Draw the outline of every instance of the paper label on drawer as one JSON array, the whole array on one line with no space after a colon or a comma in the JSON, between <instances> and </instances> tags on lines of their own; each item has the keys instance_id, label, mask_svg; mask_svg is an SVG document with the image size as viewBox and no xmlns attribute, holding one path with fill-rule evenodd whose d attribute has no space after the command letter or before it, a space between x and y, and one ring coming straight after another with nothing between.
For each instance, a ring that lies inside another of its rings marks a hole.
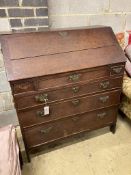
<instances>
[{"instance_id":1,"label":"paper label on drawer","mask_svg":"<svg viewBox=\"0 0 131 175\"><path fill-rule=\"evenodd\" d=\"M44 109L44 115L49 115L49 106L45 106Z\"/></svg>"}]
</instances>

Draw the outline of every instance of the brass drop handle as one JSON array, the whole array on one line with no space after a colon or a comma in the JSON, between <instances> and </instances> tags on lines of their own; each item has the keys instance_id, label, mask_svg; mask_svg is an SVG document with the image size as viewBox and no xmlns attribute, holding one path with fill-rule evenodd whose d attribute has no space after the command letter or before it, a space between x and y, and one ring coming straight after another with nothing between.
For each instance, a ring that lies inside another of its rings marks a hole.
<instances>
[{"instance_id":1,"label":"brass drop handle","mask_svg":"<svg viewBox=\"0 0 131 175\"><path fill-rule=\"evenodd\" d=\"M107 114L108 113L105 112L97 114L97 116L101 119L103 119Z\"/></svg>"},{"instance_id":2,"label":"brass drop handle","mask_svg":"<svg viewBox=\"0 0 131 175\"><path fill-rule=\"evenodd\" d=\"M45 117L44 112L45 111L37 111L36 113L38 117Z\"/></svg>"},{"instance_id":3,"label":"brass drop handle","mask_svg":"<svg viewBox=\"0 0 131 175\"><path fill-rule=\"evenodd\" d=\"M73 93L75 93L79 92L79 89L81 88L77 87L73 87L72 89Z\"/></svg>"},{"instance_id":4,"label":"brass drop handle","mask_svg":"<svg viewBox=\"0 0 131 175\"><path fill-rule=\"evenodd\" d=\"M80 74L73 74L69 76L69 80L75 82L73 81L78 81L80 77Z\"/></svg>"},{"instance_id":5,"label":"brass drop handle","mask_svg":"<svg viewBox=\"0 0 131 175\"><path fill-rule=\"evenodd\" d=\"M48 94L42 94L35 96L35 100L38 102L42 102L41 103L45 102L45 104L48 100Z\"/></svg>"},{"instance_id":6,"label":"brass drop handle","mask_svg":"<svg viewBox=\"0 0 131 175\"><path fill-rule=\"evenodd\" d=\"M113 72L117 74L118 74L122 71L122 67L115 67L111 69L113 70Z\"/></svg>"},{"instance_id":7,"label":"brass drop handle","mask_svg":"<svg viewBox=\"0 0 131 175\"><path fill-rule=\"evenodd\" d=\"M107 89L109 87L110 83L109 81L105 81L100 83L100 88L105 89Z\"/></svg>"},{"instance_id":8,"label":"brass drop handle","mask_svg":"<svg viewBox=\"0 0 131 175\"><path fill-rule=\"evenodd\" d=\"M80 100L76 99L72 101L72 103L74 106L78 106L80 102Z\"/></svg>"},{"instance_id":9,"label":"brass drop handle","mask_svg":"<svg viewBox=\"0 0 131 175\"><path fill-rule=\"evenodd\" d=\"M99 100L103 103L107 102L109 100L109 96L102 96L104 97L100 97Z\"/></svg>"},{"instance_id":10,"label":"brass drop handle","mask_svg":"<svg viewBox=\"0 0 131 175\"><path fill-rule=\"evenodd\" d=\"M49 112L48 114L45 114L44 110L42 111L37 111L36 114L37 116L42 118L43 117L48 117L49 116Z\"/></svg>"},{"instance_id":11,"label":"brass drop handle","mask_svg":"<svg viewBox=\"0 0 131 175\"><path fill-rule=\"evenodd\" d=\"M47 134L51 131L53 127L49 127L45 129L42 129L40 130L41 134Z\"/></svg>"}]
</instances>

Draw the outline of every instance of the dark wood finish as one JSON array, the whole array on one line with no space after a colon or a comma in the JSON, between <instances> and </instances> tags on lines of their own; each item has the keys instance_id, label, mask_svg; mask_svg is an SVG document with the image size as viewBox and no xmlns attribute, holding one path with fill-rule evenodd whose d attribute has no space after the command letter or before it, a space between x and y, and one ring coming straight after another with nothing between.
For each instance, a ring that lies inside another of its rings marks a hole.
<instances>
[{"instance_id":1,"label":"dark wood finish","mask_svg":"<svg viewBox=\"0 0 131 175\"><path fill-rule=\"evenodd\" d=\"M98 68L88 69L80 71L78 71L62 74L58 74L54 76L46 76L35 79L31 78L33 79L24 80L13 82L11 82L12 88L14 94L20 94L25 92L29 92L38 91L57 88L62 86L73 85L74 85L74 83L89 81L94 81L95 79L99 79L105 77L105 78L109 78L109 76L116 77L123 75L124 69L124 64L119 64L121 65L116 64L115 66L103 66ZM120 67L121 71L117 73L115 73L113 72L113 68L119 69Z\"/></svg>"},{"instance_id":2,"label":"dark wood finish","mask_svg":"<svg viewBox=\"0 0 131 175\"><path fill-rule=\"evenodd\" d=\"M110 90L116 88L121 88L122 80L123 80L122 77L117 77L119 78L113 78L107 79L103 78L94 80L88 82L80 83L76 83L72 85L59 87L55 89L51 90L52 89L39 92L36 92L28 95L24 94L20 95L16 95L14 96L16 103L18 111L19 110L36 106L40 105L45 103L45 98L47 99L47 103L55 102L66 99L71 98L78 96L82 96L82 95L95 93L102 92L108 90Z\"/></svg>"},{"instance_id":3,"label":"dark wood finish","mask_svg":"<svg viewBox=\"0 0 131 175\"><path fill-rule=\"evenodd\" d=\"M12 69L9 74L8 72L7 72L9 80L11 81L16 80L40 76L44 75L44 76L66 72L75 71L79 70L83 68L84 69L88 68L97 67L99 61L99 66L107 65L110 64L111 59L113 64L117 63L119 61L123 62L122 61L123 56L124 58L123 52L120 53L121 49L117 46L111 46L109 47L101 48L97 49L93 52L92 53L92 49L80 51L66 53L51 55L44 56L40 56L36 58L31 58L16 60L11 61ZM96 57L97 62L95 61L94 63L93 58ZM122 57L121 59L119 55L122 55ZM106 54L109 53L111 54ZM100 59L103 58L105 59ZM37 64L36 62L37 59Z\"/></svg>"},{"instance_id":4,"label":"dark wood finish","mask_svg":"<svg viewBox=\"0 0 131 175\"><path fill-rule=\"evenodd\" d=\"M74 98L71 100L66 101L57 103L50 104L50 114L48 115L44 115L44 104L43 106L28 110L19 112L19 118L21 125L22 123L23 128L28 126L36 125L41 123L50 121L78 114L102 108L119 104L119 100L121 91L119 90L116 91L108 92L100 94L82 97Z\"/></svg>"},{"instance_id":5,"label":"dark wood finish","mask_svg":"<svg viewBox=\"0 0 131 175\"><path fill-rule=\"evenodd\" d=\"M85 132L104 127L109 126L111 131L115 133L118 105L119 105L124 67L126 59L122 50L119 45L111 28L109 27L98 27L96 28L92 28L75 30L51 31L39 33L5 35L1 37L2 47L8 79L10 83L19 120L27 153L28 160L30 160L29 153L41 148L46 145L51 147L58 142Z\"/></svg>"},{"instance_id":6,"label":"dark wood finish","mask_svg":"<svg viewBox=\"0 0 131 175\"><path fill-rule=\"evenodd\" d=\"M35 83L32 78L30 81L29 79L25 81L23 80L24 81L19 81L15 83L11 83L11 87L12 87L13 94L20 94L24 92L32 92L36 90L35 87L34 83L35 85Z\"/></svg>"},{"instance_id":7,"label":"dark wood finish","mask_svg":"<svg viewBox=\"0 0 131 175\"><path fill-rule=\"evenodd\" d=\"M99 126L100 127L101 127L106 124L111 124L111 123L116 121L117 108L115 107L111 107L113 108L107 108L100 110L95 111L74 116L74 117L65 118L62 120L54 121L50 123L46 124L42 124L38 126L29 128L24 130L26 138L29 148L37 146L49 142L71 135L82 132L82 131L89 130L87 131L94 129Z\"/></svg>"},{"instance_id":8,"label":"dark wood finish","mask_svg":"<svg viewBox=\"0 0 131 175\"><path fill-rule=\"evenodd\" d=\"M112 29L108 27L106 28L98 28L96 33L96 29L80 30L60 31L48 32L33 34L14 35L12 39L12 35L7 35L9 36L4 37L5 40L6 38L9 46L9 52L11 60L19 59L23 58L27 58L35 57L41 55L49 55L59 53L68 52L66 53L71 52L79 50L84 50L101 47L109 46L115 44L116 40L114 36L112 34ZM57 41L57 44L54 44L54 41ZM94 40L91 39L94 38Z\"/></svg>"},{"instance_id":9,"label":"dark wood finish","mask_svg":"<svg viewBox=\"0 0 131 175\"><path fill-rule=\"evenodd\" d=\"M55 78L50 78L46 79L42 78L38 80L38 89L42 90L45 89L53 87L60 87L62 85L73 84L78 82L87 81L87 80L90 81L101 78L105 77L109 77L110 74L113 75L113 73L117 75L118 76L122 75L124 71L124 65L116 65L116 67L109 66L105 66L93 69L89 69L84 71L77 71L69 73L65 75L60 75ZM114 70L120 69L121 71L117 73L112 72L114 67Z\"/></svg>"},{"instance_id":10,"label":"dark wood finish","mask_svg":"<svg viewBox=\"0 0 131 175\"><path fill-rule=\"evenodd\" d=\"M118 44L113 33L111 28L107 27L103 27L95 29L81 30L75 31L77 30L67 31L71 34L68 40L68 35L64 36L59 35L60 32L49 32L37 33L18 35L8 35L1 37L1 41L3 44L2 50L6 61L5 62L7 69L8 80L11 81L28 78L42 76L66 72L75 71L83 69L91 68L95 67L101 66L118 63L125 61L125 57L122 50ZM50 52L54 49L55 51ZM47 50L45 54L43 53Z\"/></svg>"}]
</instances>

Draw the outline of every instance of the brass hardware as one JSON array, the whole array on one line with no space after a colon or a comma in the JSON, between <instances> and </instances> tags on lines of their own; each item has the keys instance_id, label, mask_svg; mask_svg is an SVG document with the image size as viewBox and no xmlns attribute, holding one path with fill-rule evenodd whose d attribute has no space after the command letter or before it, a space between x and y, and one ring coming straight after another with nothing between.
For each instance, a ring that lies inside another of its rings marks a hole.
<instances>
[{"instance_id":1,"label":"brass hardware","mask_svg":"<svg viewBox=\"0 0 131 175\"><path fill-rule=\"evenodd\" d=\"M37 111L36 114L38 117L48 117L50 115L45 115L44 110L42 111Z\"/></svg>"},{"instance_id":2,"label":"brass hardware","mask_svg":"<svg viewBox=\"0 0 131 175\"><path fill-rule=\"evenodd\" d=\"M75 82L73 81L78 81L80 77L80 74L73 74L69 76L69 80Z\"/></svg>"},{"instance_id":3,"label":"brass hardware","mask_svg":"<svg viewBox=\"0 0 131 175\"><path fill-rule=\"evenodd\" d=\"M76 99L72 101L72 104L75 106L79 105L80 101L81 100Z\"/></svg>"},{"instance_id":4,"label":"brass hardware","mask_svg":"<svg viewBox=\"0 0 131 175\"><path fill-rule=\"evenodd\" d=\"M37 116L42 117L46 116L44 115L44 111L38 111L36 112Z\"/></svg>"},{"instance_id":5,"label":"brass hardware","mask_svg":"<svg viewBox=\"0 0 131 175\"><path fill-rule=\"evenodd\" d=\"M104 96L99 98L101 102L105 103L105 101L106 103L109 98L109 96Z\"/></svg>"},{"instance_id":6,"label":"brass hardware","mask_svg":"<svg viewBox=\"0 0 131 175\"><path fill-rule=\"evenodd\" d=\"M108 113L104 112L96 115L101 119L104 118L107 114Z\"/></svg>"},{"instance_id":7,"label":"brass hardware","mask_svg":"<svg viewBox=\"0 0 131 175\"><path fill-rule=\"evenodd\" d=\"M105 81L100 83L100 88L105 89L107 89L108 88L110 84L109 81Z\"/></svg>"},{"instance_id":8,"label":"brass hardware","mask_svg":"<svg viewBox=\"0 0 131 175\"><path fill-rule=\"evenodd\" d=\"M64 37L68 36L68 32L62 31L63 32L59 32L59 35L63 37Z\"/></svg>"},{"instance_id":9,"label":"brass hardware","mask_svg":"<svg viewBox=\"0 0 131 175\"><path fill-rule=\"evenodd\" d=\"M122 71L122 67L113 67L112 69L114 73L118 74Z\"/></svg>"},{"instance_id":10,"label":"brass hardware","mask_svg":"<svg viewBox=\"0 0 131 175\"><path fill-rule=\"evenodd\" d=\"M43 134L47 134L51 131L53 127L51 127L44 129L40 130L41 133Z\"/></svg>"},{"instance_id":11,"label":"brass hardware","mask_svg":"<svg viewBox=\"0 0 131 175\"><path fill-rule=\"evenodd\" d=\"M80 87L79 89L79 87L74 87L73 86L72 91L75 93L79 92Z\"/></svg>"},{"instance_id":12,"label":"brass hardware","mask_svg":"<svg viewBox=\"0 0 131 175\"><path fill-rule=\"evenodd\" d=\"M76 122L77 121L81 118L78 117L74 117L73 119L72 117L72 121Z\"/></svg>"},{"instance_id":13,"label":"brass hardware","mask_svg":"<svg viewBox=\"0 0 131 175\"><path fill-rule=\"evenodd\" d=\"M35 96L35 100L38 102L45 102L45 104L48 100L48 94L42 94Z\"/></svg>"}]
</instances>

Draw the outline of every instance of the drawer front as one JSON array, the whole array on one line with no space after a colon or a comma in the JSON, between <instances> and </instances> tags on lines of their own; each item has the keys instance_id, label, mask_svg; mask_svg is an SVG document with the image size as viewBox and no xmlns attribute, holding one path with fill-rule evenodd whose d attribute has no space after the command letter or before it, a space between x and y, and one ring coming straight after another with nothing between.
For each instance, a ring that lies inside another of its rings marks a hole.
<instances>
[{"instance_id":1,"label":"drawer front","mask_svg":"<svg viewBox=\"0 0 131 175\"><path fill-rule=\"evenodd\" d=\"M24 80L25 81L20 81L13 83L11 83L11 87L13 92L13 94L19 94L24 93L33 92L37 89L35 89L35 85L34 81Z\"/></svg>"},{"instance_id":2,"label":"drawer front","mask_svg":"<svg viewBox=\"0 0 131 175\"><path fill-rule=\"evenodd\" d=\"M123 65L116 65L118 66L114 65L110 67L110 75L112 76L116 75L114 76L118 75L123 74L125 69L125 66Z\"/></svg>"},{"instance_id":3,"label":"drawer front","mask_svg":"<svg viewBox=\"0 0 131 175\"><path fill-rule=\"evenodd\" d=\"M16 94L31 92L40 90L44 90L46 89L59 87L80 82L93 80L96 79L113 76L119 76L123 74L124 70L124 66L123 64L119 64L121 65L107 66L99 67L97 68L80 71L78 71L71 73L71 72L69 73L59 74L45 77L33 79L31 80L25 80L13 83L12 86L13 93Z\"/></svg>"},{"instance_id":4,"label":"drawer front","mask_svg":"<svg viewBox=\"0 0 131 175\"><path fill-rule=\"evenodd\" d=\"M97 68L91 71L87 71L86 69L86 71L76 72L66 74L54 77L53 79L53 77L49 79L39 79L38 84L38 89L40 90L54 87L65 86L69 84L73 84L79 82L95 79L103 77L109 76L108 69L105 67L100 67L102 68Z\"/></svg>"},{"instance_id":5,"label":"drawer front","mask_svg":"<svg viewBox=\"0 0 131 175\"><path fill-rule=\"evenodd\" d=\"M124 71L124 65L118 65L116 66L106 66L97 68L90 70L86 70L84 71L71 73L65 74L62 76L52 78L48 79L39 79L38 84L38 89L41 90L54 87L64 86L68 84L73 84L77 82L88 81L101 78L104 77L117 76L122 75Z\"/></svg>"},{"instance_id":6,"label":"drawer front","mask_svg":"<svg viewBox=\"0 0 131 175\"><path fill-rule=\"evenodd\" d=\"M56 121L46 124L42 124L42 125L26 129L25 130L24 132L27 145L29 148L33 147L41 145L39 144L44 144L49 142L54 141L58 139L66 137L79 133L83 131L87 131L103 127L112 123L116 121L117 111L117 107L114 107L110 108L106 108L104 109L91 112L82 114L83 115L79 115L72 117L71 117Z\"/></svg>"},{"instance_id":7,"label":"drawer front","mask_svg":"<svg viewBox=\"0 0 131 175\"><path fill-rule=\"evenodd\" d=\"M21 111L18 112L19 120L23 127L27 127L41 123L42 123L58 119L73 115L82 113L101 108L111 106L118 104L119 104L120 95L121 91L117 90L111 92L98 94L96 95L83 97L81 98L75 98L71 100L68 100L63 102L51 104L49 106L49 115L45 115L44 105L41 107L37 108L33 108L29 110Z\"/></svg>"},{"instance_id":8,"label":"drawer front","mask_svg":"<svg viewBox=\"0 0 131 175\"><path fill-rule=\"evenodd\" d=\"M122 83L122 77L118 77L120 78L104 79L102 79L94 81L91 81L83 84L79 84L77 83L71 86L69 86L50 91L45 91L40 93L36 93L32 95L22 96L17 95L14 97L17 108L21 110L21 109L28 108L33 106L37 106L43 103L48 102L48 103L61 100L64 99L72 98L78 96L86 94L101 92L101 91L108 90L115 88L120 88Z\"/></svg>"}]
</instances>

